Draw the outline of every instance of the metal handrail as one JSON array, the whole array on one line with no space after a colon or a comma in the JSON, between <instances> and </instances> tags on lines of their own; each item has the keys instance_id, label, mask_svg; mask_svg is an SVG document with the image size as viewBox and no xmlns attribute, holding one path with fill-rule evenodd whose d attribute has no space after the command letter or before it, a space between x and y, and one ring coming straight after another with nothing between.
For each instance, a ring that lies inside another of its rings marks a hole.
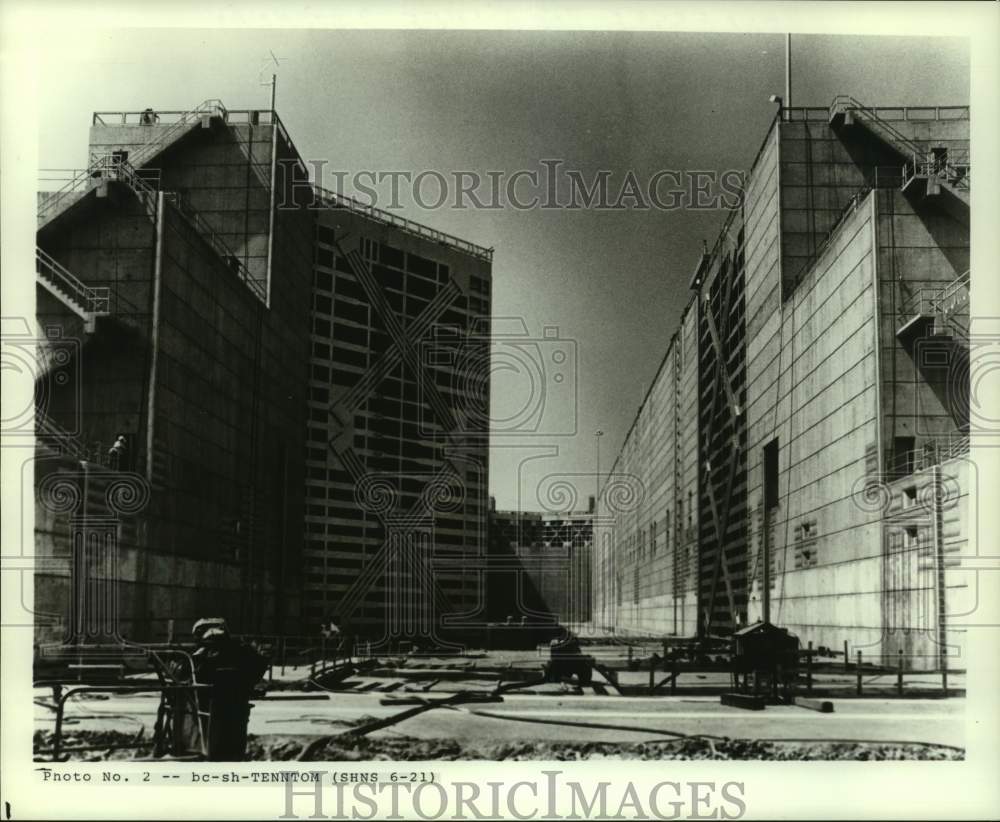
<instances>
[{"instance_id":1,"label":"metal handrail","mask_svg":"<svg viewBox=\"0 0 1000 822\"><path fill-rule=\"evenodd\" d=\"M66 454L79 461L98 464L102 464L99 451L96 456L92 450L78 440L78 438L61 427L40 410L36 410L35 420L38 433L44 436L50 442L58 445L62 453Z\"/></svg>"},{"instance_id":2,"label":"metal handrail","mask_svg":"<svg viewBox=\"0 0 1000 822\"><path fill-rule=\"evenodd\" d=\"M968 162L955 166L950 157L943 163L933 158L930 149L920 145L891 125L878 114L876 110L866 106L850 95L837 95L830 104L829 113L831 119L837 113L849 110L860 112L889 134L892 140L904 149L903 154L909 153L911 161L903 166L903 186L914 176L921 173L927 176L945 176L947 180L963 187L967 187L969 177ZM964 155L964 159L968 161L968 151Z\"/></svg>"},{"instance_id":3,"label":"metal handrail","mask_svg":"<svg viewBox=\"0 0 1000 822\"><path fill-rule=\"evenodd\" d=\"M129 162L135 167L141 166L145 160L157 153L166 143L173 139L173 135L188 128L194 123L200 120L201 116L207 113L225 117L225 108L220 99L207 99L193 109L184 113L164 131L153 134L148 141L138 148L129 152Z\"/></svg>"},{"instance_id":4,"label":"metal handrail","mask_svg":"<svg viewBox=\"0 0 1000 822\"><path fill-rule=\"evenodd\" d=\"M965 106L880 106L870 109L874 112L884 121L888 119L919 122L930 120L969 120L969 106ZM836 95L828 110L829 114L837 113L838 106L843 106L848 102L858 102L849 95ZM902 118L888 118L883 115L890 111L898 111L902 113ZM911 116L911 112L929 112L934 111L934 118L925 116ZM955 112L965 115L958 117L942 117L942 112Z\"/></svg>"},{"instance_id":5,"label":"metal handrail","mask_svg":"<svg viewBox=\"0 0 1000 822\"><path fill-rule=\"evenodd\" d=\"M214 251L228 263L235 266L235 271L240 279L262 301L266 301L266 284L253 277L243 262L229 247L210 224L196 211L189 206L178 192L164 192L164 197L173 204L181 215L189 221L203 239L211 245Z\"/></svg>"},{"instance_id":6,"label":"metal handrail","mask_svg":"<svg viewBox=\"0 0 1000 822\"><path fill-rule=\"evenodd\" d=\"M266 301L266 284L254 278L241 260L218 235L213 227L199 214L184 202L180 194L176 192L164 192L164 197L177 207L178 211L212 247L219 256L235 267L237 275L261 300ZM148 206L155 207L155 198L158 190L145 179L142 170L137 169L127 160L112 154L99 157L90 168L73 178L100 179L111 179L128 185L138 197L145 200ZM90 309L98 313L109 310L109 289L89 289L96 292L94 298L103 298L104 308ZM64 277L77 293L89 288L63 268ZM43 207L47 213L49 203Z\"/></svg>"},{"instance_id":7,"label":"metal handrail","mask_svg":"<svg viewBox=\"0 0 1000 822\"><path fill-rule=\"evenodd\" d=\"M871 185L866 184L861 187L848 199L813 253L806 258L791 287L791 291L795 290L813 266L828 249L835 235L850 215L854 213L866 199L873 189Z\"/></svg>"},{"instance_id":8,"label":"metal handrail","mask_svg":"<svg viewBox=\"0 0 1000 822\"><path fill-rule=\"evenodd\" d=\"M970 434L960 432L925 441L921 447L893 454L890 466L890 472L894 480L909 476L917 472L968 454L970 450Z\"/></svg>"},{"instance_id":9,"label":"metal handrail","mask_svg":"<svg viewBox=\"0 0 1000 822\"><path fill-rule=\"evenodd\" d=\"M950 162L942 163L934 159L918 161L914 158L912 162L904 163L902 174L902 185L905 189L910 180L918 176L941 179L957 188L970 189L970 167L966 165L954 165Z\"/></svg>"},{"instance_id":10,"label":"metal handrail","mask_svg":"<svg viewBox=\"0 0 1000 822\"><path fill-rule=\"evenodd\" d=\"M948 286L943 289L940 298L940 303L950 298L962 288L968 288L971 282L970 274L972 270L966 270L952 281Z\"/></svg>"},{"instance_id":11,"label":"metal handrail","mask_svg":"<svg viewBox=\"0 0 1000 822\"><path fill-rule=\"evenodd\" d=\"M88 187L97 181L104 180L104 172L106 165L106 156L76 174L64 185L47 196L38 206L37 217L43 219L54 210L68 196L77 191Z\"/></svg>"},{"instance_id":12,"label":"metal handrail","mask_svg":"<svg viewBox=\"0 0 1000 822\"><path fill-rule=\"evenodd\" d=\"M936 316L945 312L944 303L956 295L959 290L968 287L970 283L970 270L968 270L943 286L925 286L920 288L901 304L899 309L900 319L905 320L917 315Z\"/></svg>"},{"instance_id":13,"label":"metal handrail","mask_svg":"<svg viewBox=\"0 0 1000 822\"><path fill-rule=\"evenodd\" d=\"M320 202L329 207L343 208L362 214L368 218L392 225L409 233L447 245L481 259L492 261L494 249L484 247L360 202L353 198L330 191L314 184L313 189ZM165 141L173 131L189 124L193 118L208 112L218 113L228 124L243 117L248 123L265 115L269 124L278 128L279 133L292 149L293 156L299 156L288 132L276 111L269 109L254 110L250 109L228 110L219 99L208 99L189 112L155 112L157 116L169 115L178 117L169 130L153 136L149 142L129 155L128 161L134 166L140 165L149 149ZM133 115L140 118L147 112L94 112L93 124L115 125L105 122L104 117L114 116L120 118L120 125L132 125L127 119ZM263 170L255 168L259 176L263 175Z\"/></svg>"},{"instance_id":14,"label":"metal handrail","mask_svg":"<svg viewBox=\"0 0 1000 822\"><path fill-rule=\"evenodd\" d=\"M94 314L107 314L110 309L110 289L106 287L96 287L88 286L48 254L40 248L36 247L36 273L55 281L54 284L60 286L71 298L75 299L84 310Z\"/></svg>"},{"instance_id":15,"label":"metal handrail","mask_svg":"<svg viewBox=\"0 0 1000 822\"><path fill-rule=\"evenodd\" d=\"M362 203L351 197L334 192L314 184L312 189L323 205L333 208L343 208L361 214L370 219L389 224L406 232L450 246L481 259L491 261L495 249L483 247L408 219L400 217L371 205Z\"/></svg>"}]
</instances>

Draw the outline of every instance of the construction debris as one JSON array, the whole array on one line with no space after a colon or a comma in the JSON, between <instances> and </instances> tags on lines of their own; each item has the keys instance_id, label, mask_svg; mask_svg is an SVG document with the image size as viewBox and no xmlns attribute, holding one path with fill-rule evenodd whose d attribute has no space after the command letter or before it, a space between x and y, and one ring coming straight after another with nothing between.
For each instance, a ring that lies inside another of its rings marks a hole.
<instances>
[{"instance_id":1,"label":"construction debris","mask_svg":"<svg viewBox=\"0 0 1000 822\"><path fill-rule=\"evenodd\" d=\"M693 737L635 743L587 742L505 742L463 743L451 739L427 740L397 736L390 739L340 736L326 738L325 744L316 748L310 761L390 761L463 760L514 761L538 760L561 761L606 759L617 760L771 760L775 761L824 760L964 760L964 749L942 745L896 742L815 741L793 740L788 741ZM138 752L133 748L118 747L134 743L130 735L114 732L81 732L67 734L68 756L73 759L98 761L132 759ZM317 737L268 735L249 737L247 758L254 761L299 761L304 750ZM34 750L43 756L51 746L51 733L39 730L34 736ZM77 750L85 746L93 749Z\"/></svg>"}]
</instances>

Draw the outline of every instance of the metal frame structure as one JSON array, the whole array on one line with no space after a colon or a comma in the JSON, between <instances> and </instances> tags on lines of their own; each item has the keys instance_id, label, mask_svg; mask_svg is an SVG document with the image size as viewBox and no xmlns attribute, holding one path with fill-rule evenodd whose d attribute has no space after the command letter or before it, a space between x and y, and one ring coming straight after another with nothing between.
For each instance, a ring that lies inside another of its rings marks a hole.
<instances>
[{"instance_id":1,"label":"metal frame structure","mask_svg":"<svg viewBox=\"0 0 1000 822\"><path fill-rule=\"evenodd\" d=\"M704 255L692 284L697 292L699 356L699 438L700 442L699 489L699 558L698 595L699 635L703 637L735 628L747 605L747 542L745 529L747 436L745 414L746 331L745 326L743 237L741 229L734 244L728 236L737 218L742 226L741 206L730 213L712 253ZM718 594L720 577L724 587L726 610L719 611Z\"/></svg>"}]
</instances>

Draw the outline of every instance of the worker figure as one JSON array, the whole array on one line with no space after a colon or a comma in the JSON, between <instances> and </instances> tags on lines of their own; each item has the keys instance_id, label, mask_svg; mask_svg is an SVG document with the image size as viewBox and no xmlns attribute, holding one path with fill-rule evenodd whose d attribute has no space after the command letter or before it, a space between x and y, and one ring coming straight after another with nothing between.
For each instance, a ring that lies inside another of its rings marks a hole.
<instances>
[{"instance_id":1,"label":"worker figure","mask_svg":"<svg viewBox=\"0 0 1000 822\"><path fill-rule=\"evenodd\" d=\"M125 434L119 433L116 437L115 441L109 449L107 454L109 467L115 470L124 470L127 466L127 452L128 448Z\"/></svg>"},{"instance_id":2,"label":"worker figure","mask_svg":"<svg viewBox=\"0 0 1000 822\"><path fill-rule=\"evenodd\" d=\"M197 621L192 630L198 648L192 654L195 676L198 682L212 686L207 699L202 701L201 710L208 713L207 730L203 719L202 725L207 741L207 758L212 761L242 761L246 753L247 729L251 707L250 702L254 685L261 679L267 668L267 661L250 646L232 637L223 618L211 618Z\"/></svg>"},{"instance_id":3,"label":"worker figure","mask_svg":"<svg viewBox=\"0 0 1000 822\"><path fill-rule=\"evenodd\" d=\"M334 640L339 643L341 634L340 627L332 620L321 625L320 632L324 639L329 640Z\"/></svg>"},{"instance_id":4,"label":"worker figure","mask_svg":"<svg viewBox=\"0 0 1000 822\"><path fill-rule=\"evenodd\" d=\"M593 658L587 655L583 655L578 638L565 627L561 627L558 634L550 643L550 657L546 670L546 676L552 681L561 681L569 678L574 675L580 685L588 685L592 679Z\"/></svg>"},{"instance_id":5,"label":"worker figure","mask_svg":"<svg viewBox=\"0 0 1000 822\"><path fill-rule=\"evenodd\" d=\"M154 125L159 121L159 117L152 108L146 108L140 115L140 125Z\"/></svg>"},{"instance_id":6,"label":"worker figure","mask_svg":"<svg viewBox=\"0 0 1000 822\"><path fill-rule=\"evenodd\" d=\"M346 617L338 614L336 617L337 634L339 642L337 649L338 656L349 660L353 657L355 647L355 635L349 619ZM335 623L331 622L331 626Z\"/></svg>"}]
</instances>

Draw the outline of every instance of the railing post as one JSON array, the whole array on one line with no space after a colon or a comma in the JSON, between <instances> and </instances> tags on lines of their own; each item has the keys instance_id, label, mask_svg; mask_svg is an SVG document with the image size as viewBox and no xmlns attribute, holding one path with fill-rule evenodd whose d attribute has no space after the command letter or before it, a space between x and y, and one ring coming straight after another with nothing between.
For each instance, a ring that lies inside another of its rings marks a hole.
<instances>
[{"instance_id":1,"label":"railing post","mask_svg":"<svg viewBox=\"0 0 1000 822\"><path fill-rule=\"evenodd\" d=\"M847 673L849 669L848 641L844 640L843 646L844 666L844 672Z\"/></svg>"},{"instance_id":2,"label":"railing post","mask_svg":"<svg viewBox=\"0 0 1000 822\"><path fill-rule=\"evenodd\" d=\"M897 688L897 695L902 698L903 692L903 670L904 662L903 651L901 648L898 652Z\"/></svg>"},{"instance_id":3,"label":"railing post","mask_svg":"<svg viewBox=\"0 0 1000 822\"><path fill-rule=\"evenodd\" d=\"M863 686L862 673L862 651L858 649L857 654L857 664L856 662L857 676L856 691L858 696L862 695Z\"/></svg>"},{"instance_id":4,"label":"railing post","mask_svg":"<svg viewBox=\"0 0 1000 822\"><path fill-rule=\"evenodd\" d=\"M807 647L806 672L806 683L807 693L812 693L812 668L813 646L813 642L809 640Z\"/></svg>"}]
</instances>

